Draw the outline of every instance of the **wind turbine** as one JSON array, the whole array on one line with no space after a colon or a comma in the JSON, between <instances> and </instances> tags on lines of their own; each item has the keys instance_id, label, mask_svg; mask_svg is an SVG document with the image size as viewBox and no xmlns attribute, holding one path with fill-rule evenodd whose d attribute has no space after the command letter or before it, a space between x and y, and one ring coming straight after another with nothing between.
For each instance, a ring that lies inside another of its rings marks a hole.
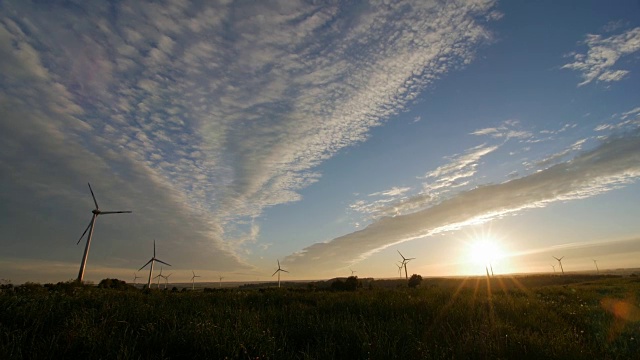
<instances>
[{"instance_id":1,"label":"wind turbine","mask_svg":"<svg viewBox=\"0 0 640 360\"><path fill-rule=\"evenodd\" d=\"M136 271L135 273L134 271L134 277L133 282L135 286L137 278L142 278L138 276Z\"/></svg>"},{"instance_id":2,"label":"wind turbine","mask_svg":"<svg viewBox=\"0 0 640 360\"><path fill-rule=\"evenodd\" d=\"M397 250L400 255L401 256L403 260L402 263L404 267L405 271L405 276L407 280L408 278L407 268L406 264L411 260L416 259L414 258L406 258Z\"/></svg>"},{"instance_id":3,"label":"wind turbine","mask_svg":"<svg viewBox=\"0 0 640 360\"><path fill-rule=\"evenodd\" d=\"M164 289L166 290L167 289L168 281L169 277L173 274L171 273L165 276L164 277L165 281L165 285Z\"/></svg>"},{"instance_id":4,"label":"wind turbine","mask_svg":"<svg viewBox=\"0 0 640 360\"><path fill-rule=\"evenodd\" d=\"M403 263L397 263L395 264L397 268L398 266L399 276L401 278L402 269L403 267Z\"/></svg>"},{"instance_id":5,"label":"wind turbine","mask_svg":"<svg viewBox=\"0 0 640 360\"><path fill-rule=\"evenodd\" d=\"M199 277L201 276L196 275L194 271L192 269L192 273L193 275L191 279L192 281L192 290L194 290L195 284L195 278Z\"/></svg>"},{"instance_id":6,"label":"wind turbine","mask_svg":"<svg viewBox=\"0 0 640 360\"><path fill-rule=\"evenodd\" d=\"M351 272L351 276L355 275L353 274L357 272L358 271L355 271L350 268L349 269Z\"/></svg>"},{"instance_id":7,"label":"wind turbine","mask_svg":"<svg viewBox=\"0 0 640 360\"><path fill-rule=\"evenodd\" d=\"M277 272L278 276L278 288L280 288L280 272L285 272L290 273L286 270L282 269L279 263L279 260L277 260L278 265L278 269L272 274L272 278Z\"/></svg>"},{"instance_id":8,"label":"wind turbine","mask_svg":"<svg viewBox=\"0 0 640 360\"><path fill-rule=\"evenodd\" d=\"M492 265L490 262L489 264L491 272L491 276L493 277L494 276L493 267L492 269Z\"/></svg>"},{"instance_id":9,"label":"wind turbine","mask_svg":"<svg viewBox=\"0 0 640 360\"><path fill-rule=\"evenodd\" d=\"M221 282L223 278L222 276L219 276L219 288L221 288Z\"/></svg>"},{"instance_id":10,"label":"wind turbine","mask_svg":"<svg viewBox=\"0 0 640 360\"><path fill-rule=\"evenodd\" d=\"M551 266L553 269L554 273L556 273L556 270L555 265L551 265Z\"/></svg>"},{"instance_id":11,"label":"wind turbine","mask_svg":"<svg viewBox=\"0 0 640 360\"><path fill-rule=\"evenodd\" d=\"M554 256L552 256L553 258L557 260L559 264L563 275L564 275L564 272L563 267L561 261L564 257L563 255L561 258L557 258Z\"/></svg>"},{"instance_id":12,"label":"wind turbine","mask_svg":"<svg viewBox=\"0 0 640 360\"><path fill-rule=\"evenodd\" d=\"M151 283L153 270L154 264L156 261L166 265L171 266L171 265L156 258L156 252L155 241L154 239L154 244L153 257L143 266L137 271L141 270L149 264L151 264L149 274L147 287L150 289L150 285Z\"/></svg>"},{"instance_id":13,"label":"wind turbine","mask_svg":"<svg viewBox=\"0 0 640 360\"><path fill-rule=\"evenodd\" d=\"M160 272L160 273L154 277L154 279L158 278L157 283L157 289L159 289L160 278L164 278L164 276L162 274L162 266Z\"/></svg>"},{"instance_id":14,"label":"wind turbine","mask_svg":"<svg viewBox=\"0 0 640 360\"><path fill-rule=\"evenodd\" d=\"M597 270L597 274L599 274L599 269L597 264L597 260L593 259L592 259L595 265Z\"/></svg>"},{"instance_id":15,"label":"wind turbine","mask_svg":"<svg viewBox=\"0 0 640 360\"><path fill-rule=\"evenodd\" d=\"M485 265L486 275L488 280L490 278L489 271L488 267Z\"/></svg>"},{"instance_id":16,"label":"wind turbine","mask_svg":"<svg viewBox=\"0 0 640 360\"><path fill-rule=\"evenodd\" d=\"M93 212L92 218L89 224L77 242L77 245L89 231L86 244L83 256L80 267L77 281L81 283L83 280L85 269L91 242L94 230L96 220L99 215L103 215L121 213L132 213L132 211L100 211L97 201L89 183L88 183L93 200L95 205L95 209L91 211Z\"/></svg>"}]
</instances>

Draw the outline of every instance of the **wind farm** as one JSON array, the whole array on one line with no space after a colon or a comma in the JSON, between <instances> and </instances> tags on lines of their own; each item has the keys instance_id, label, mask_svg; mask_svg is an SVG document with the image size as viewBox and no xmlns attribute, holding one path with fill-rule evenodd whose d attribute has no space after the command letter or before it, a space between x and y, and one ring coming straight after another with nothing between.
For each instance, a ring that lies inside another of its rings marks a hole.
<instances>
[{"instance_id":1,"label":"wind farm","mask_svg":"<svg viewBox=\"0 0 640 360\"><path fill-rule=\"evenodd\" d=\"M637 359L640 353L640 25L638 1L363 0L359 1L298 0L222 1L149 0L125 1L40 1L0 0L0 359L609 359Z\"/></svg>"}]
</instances>

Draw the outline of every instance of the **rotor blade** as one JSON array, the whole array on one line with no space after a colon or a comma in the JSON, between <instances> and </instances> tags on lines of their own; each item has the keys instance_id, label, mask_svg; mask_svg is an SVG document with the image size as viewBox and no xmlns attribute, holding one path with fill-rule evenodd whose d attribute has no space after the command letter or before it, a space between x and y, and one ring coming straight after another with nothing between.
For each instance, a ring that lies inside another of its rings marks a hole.
<instances>
[{"instance_id":1,"label":"rotor blade","mask_svg":"<svg viewBox=\"0 0 640 360\"><path fill-rule=\"evenodd\" d=\"M397 250L397 251L403 259L404 260L406 260L404 256L398 251L400 250Z\"/></svg>"},{"instance_id":2,"label":"rotor blade","mask_svg":"<svg viewBox=\"0 0 640 360\"><path fill-rule=\"evenodd\" d=\"M289 273L287 270L281 269L279 270L281 271Z\"/></svg>"},{"instance_id":3,"label":"rotor blade","mask_svg":"<svg viewBox=\"0 0 640 360\"><path fill-rule=\"evenodd\" d=\"M279 269L275 271L272 275L272 277L279 271L281 271L281 269Z\"/></svg>"},{"instance_id":4,"label":"rotor blade","mask_svg":"<svg viewBox=\"0 0 640 360\"><path fill-rule=\"evenodd\" d=\"M100 212L100 215L109 214L126 213L132 213L132 211L103 211L105 212Z\"/></svg>"},{"instance_id":5,"label":"rotor blade","mask_svg":"<svg viewBox=\"0 0 640 360\"><path fill-rule=\"evenodd\" d=\"M155 259L152 259L150 260L143 266L137 271L140 271L141 270L154 260Z\"/></svg>"},{"instance_id":6,"label":"rotor blade","mask_svg":"<svg viewBox=\"0 0 640 360\"><path fill-rule=\"evenodd\" d=\"M78 245L79 243L85 235L89 229L92 225L94 220L93 217L92 218L89 224L77 242Z\"/></svg>"},{"instance_id":7,"label":"rotor blade","mask_svg":"<svg viewBox=\"0 0 640 360\"><path fill-rule=\"evenodd\" d=\"M158 259L155 259L155 261L159 262L166 265L171 266L171 265Z\"/></svg>"},{"instance_id":8,"label":"rotor blade","mask_svg":"<svg viewBox=\"0 0 640 360\"><path fill-rule=\"evenodd\" d=\"M88 183L90 190L94 203L96 207L96 209L99 209L99 207L96 199L91 187L89 183Z\"/></svg>"},{"instance_id":9,"label":"rotor blade","mask_svg":"<svg viewBox=\"0 0 640 360\"><path fill-rule=\"evenodd\" d=\"M276 259L276 260L278 263L278 269L280 269L280 260Z\"/></svg>"},{"instance_id":10,"label":"rotor blade","mask_svg":"<svg viewBox=\"0 0 640 360\"><path fill-rule=\"evenodd\" d=\"M154 249L153 256L155 259L156 253L155 238L154 241Z\"/></svg>"}]
</instances>

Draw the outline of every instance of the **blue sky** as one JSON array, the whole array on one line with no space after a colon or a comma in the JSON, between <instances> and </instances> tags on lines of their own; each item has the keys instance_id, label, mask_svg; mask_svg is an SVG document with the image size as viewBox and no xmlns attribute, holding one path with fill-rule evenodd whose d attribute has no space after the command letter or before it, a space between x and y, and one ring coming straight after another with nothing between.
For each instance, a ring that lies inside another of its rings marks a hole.
<instances>
[{"instance_id":1,"label":"blue sky","mask_svg":"<svg viewBox=\"0 0 640 360\"><path fill-rule=\"evenodd\" d=\"M640 61L640 7L636 1L499 2L480 0L467 2L389 1L370 2L242 1L199 2L181 1L100 3L7 1L0 4L0 170L0 277L14 281L61 281L75 278L84 247L75 243L90 219L93 203L86 183L90 181L102 210L134 210L133 214L98 217L85 279L96 281L106 277L133 278L133 272L148 260L155 238L159 257L173 265L173 281L189 280L193 269L206 280L268 280L279 258L290 279L310 279L349 275L349 266L361 276L396 277L397 250L415 258L408 270L427 276L479 274L485 270L470 253L480 241L495 242L494 269L500 273L552 271L553 256L565 256L564 270L591 270L594 257L602 268L636 267L640 249L638 215L640 162Z\"/></svg>"}]
</instances>

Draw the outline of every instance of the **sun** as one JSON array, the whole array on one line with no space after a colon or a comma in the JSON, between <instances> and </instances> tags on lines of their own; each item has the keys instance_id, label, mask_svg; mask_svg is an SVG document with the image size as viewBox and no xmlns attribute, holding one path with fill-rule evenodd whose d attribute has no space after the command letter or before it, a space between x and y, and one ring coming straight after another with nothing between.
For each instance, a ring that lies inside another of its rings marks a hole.
<instances>
[{"instance_id":1,"label":"sun","mask_svg":"<svg viewBox=\"0 0 640 360\"><path fill-rule=\"evenodd\" d=\"M472 262L476 264L483 265L489 264L504 257L504 252L498 243L495 239L489 238L479 238L472 242L469 247L469 257Z\"/></svg>"}]
</instances>

